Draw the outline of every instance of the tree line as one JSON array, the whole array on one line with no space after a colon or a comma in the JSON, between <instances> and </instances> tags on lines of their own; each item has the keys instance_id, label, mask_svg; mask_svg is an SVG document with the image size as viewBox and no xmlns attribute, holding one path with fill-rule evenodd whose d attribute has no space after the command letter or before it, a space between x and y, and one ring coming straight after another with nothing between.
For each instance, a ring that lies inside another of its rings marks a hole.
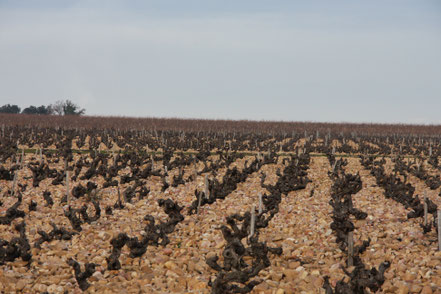
<instances>
[{"instance_id":1,"label":"tree line","mask_svg":"<svg viewBox=\"0 0 441 294\"><path fill-rule=\"evenodd\" d=\"M32 105L23 109L23 110L17 105L6 104L0 107L0 113L25 114L51 115L81 115L85 114L85 109L81 107L69 100L59 100L52 104L45 106L46 105L36 106Z\"/></svg>"}]
</instances>

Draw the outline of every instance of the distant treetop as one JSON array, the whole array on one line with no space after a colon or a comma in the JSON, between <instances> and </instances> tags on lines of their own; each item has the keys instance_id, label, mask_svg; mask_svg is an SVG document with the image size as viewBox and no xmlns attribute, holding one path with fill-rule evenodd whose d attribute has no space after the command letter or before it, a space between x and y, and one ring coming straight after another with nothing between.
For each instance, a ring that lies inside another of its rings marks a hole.
<instances>
[{"instance_id":1,"label":"distant treetop","mask_svg":"<svg viewBox=\"0 0 441 294\"><path fill-rule=\"evenodd\" d=\"M49 106L52 110L53 114L62 115L82 115L85 113L85 109L81 109L78 105L69 100L64 100L66 101L59 100Z\"/></svg>"},{"instance_id":2,"label":"distant treetop","mask_svg":"<svg viewBox=\"0 0 441 294\"><path fill-rule=\"evenodd\" d=\"M42 105L38 107L32 105L23 109L23 112L18 105L7 104L0 107L0 113L5 113L20 114L18 113L27 114L50 115L52 114L57 115L81 115L85 114L85 109L72 102L71 100L59 100L52 104L46 106Z\"/></svg>"},{"instance_id":3,"label":"distant treetop","mask_svg":"<svg viewBox=\"0 0 441 294\"><path fill-rule=\"evenodd\" d=\"M23 109L21 113L26 114L37 114L46 115L51 114L51 111L50 106L45 107L47 106L42 105L38 107L32 106L32 105L28 107L24 109Z\"/></svg>"},{"instance_id":4,"label":"distant treetop","mask_svg":"<svg viewBox=\"0 0 441 294\"><path fill-rule=\"evenodd\" d=\"M7 104L0 107L0 113L14 113L12 114L20 113L21 108L16 105Z\"/></svg>"}]
</instances>

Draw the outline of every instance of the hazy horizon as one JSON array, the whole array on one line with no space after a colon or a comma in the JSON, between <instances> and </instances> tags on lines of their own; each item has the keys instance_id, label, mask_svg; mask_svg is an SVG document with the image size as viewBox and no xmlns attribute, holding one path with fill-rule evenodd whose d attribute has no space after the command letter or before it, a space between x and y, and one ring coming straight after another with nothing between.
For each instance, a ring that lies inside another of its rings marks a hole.
<instances>
[{"instance_id":1,"label":"hazy horizon","mask_svg":"<svg viewBox=\"0 0 441 294\"><path fill-rule=\"evenodd\" d=\"M111 118L136 119L147 119L170 120L192 120L199 121L197 120L208 121L227 121L236 122L247 121L252 122L275 123L281 122L282 123L294 123L317 124L321 124L362 125L395 125L400 126L400 125L423 126L441 126L441 123L416 123L394 122L375 122L361 121L357 122L351 121L333 121L297 120L279 120L257 119L244 119L214 118L192 117L184 117L162 116L140 116L118 115L112 115L88 114L86 113L80 116L82 117L101 118L106 118L113 119ZM41 116L45 116L38 114L12 114L4 113L7 115L20 115ZM54 116L64 117L68 120L71 115L63 115L51 114ZM22 111L24 108L21 108Z\"/></svg>"},{"instance_id":2,"label":"hazy horizon","mask_svg":"<svg viewBox=\"0 0 441 294\"><path fill-rule=\"evenodd\" d=\"M280 121L367 123L441 124L441 2L401 0L359 2L349 1L268 1L260 0L228 1L118 1L68 0L19 1L0 0L0 104L16 104L21 107L47 105L68 98L86 109L86 115L111 116Z\"/></svg>"}]
</instances>

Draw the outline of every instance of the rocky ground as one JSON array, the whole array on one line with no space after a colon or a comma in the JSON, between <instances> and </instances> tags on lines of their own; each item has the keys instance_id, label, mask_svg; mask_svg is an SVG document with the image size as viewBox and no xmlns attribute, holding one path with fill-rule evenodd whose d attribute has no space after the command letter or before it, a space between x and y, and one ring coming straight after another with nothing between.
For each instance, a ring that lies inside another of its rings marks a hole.
<instances>
[{"instance_id":1,"label":"rocky ground","mask_svg":"<svg viewBox=\"0 0 441 294\"><path fill-rule=\"evenodd\" d=\"M23 218L15 219L11 225L0 225L0 239L9 240L18 235L13 226L24 220L26 224L26 233L31 245L32 260L30 264L20 259L0 265L0 293L64 293L81 293L72 268L67 262L71 257L78 262L84 271L84 263L91 262L97 264L96 270L88 280L91 285L85 292L90 293L209 293L208 281L217 274L205 262L208 257L221 254L226 243L219 228L230 214L249 211L252 205L258 205L258 194L268 192L260 186L260 172L267 174L266 183L274 183L277 179L276 170L282 167L282 163L264 165L260 171L254 173L225 199L202 207L200 215L189 215L184 207L183 214L185 218L169 236L171 242L164 247L149 246L146 253L140 258L130 258L128 249L124 247L119 259L122 266L120 270L107 270L106 258L110 255L112 248L110 240L121 232L141 237L145 225L144 216L148 214L165 221L167 216L157 203L157 199L169 198L186 208L195 200L194 189L204 190L204 175L197 176L197 180L161 192L162 183L159 177L150 177L147 184L151 191L145 199L130 204L126 203L124 209L113 209L113 215L106 215L103 208L114 204L118 198L117 188L109 187L100 192L102 215L97 221L82 225L82 231L70 240L55 240L43 243L40 249L33 246L39 237L38 230L51 231L50 221L71 231L71 225L63 213L68 207L59 202L65 193L65 185L51 185L52 178L43 180L38 187L32 188L31 171L25 165L33 156L27 154L23 169L18 172L17 183L29 185L22 194L23 202L20 207L27 215ZM283 196L279 211L267 227L260 231L260 239L272 246L283 247L283 254L279 256L270 254L271 266L261 271L258 277L262 282L250 293L326 293L322 287L325 276L329 276L331 285L335 285L340 279L348 279L342 270L345 257L335 240L335 236L330 228L332 208L329 203L332 180L327 176L331 167L326 157L312 157L307 176L313 181L303 190L295 191ZM377 186L375 179L360 163L359 158L348 158L348 164L345 168L348 173L360 173L363 186L360 192L353 196L354 206L366 212L369 216L364 220L353 220L355 225L354 238L356 244L370 237L371 245L361 257L366 265L377 267L382 261L388 260L392 264L385 274L386 280L379 293L441 293L441 252L437 250L436 231L424 235L420 227L421 219L407 219L406 215L409 211L402 205L384 196L384 190ZM16 198L7 195L6 190L11 187L11 182L2 180L0 215L5 215L6 209L16 202ZM416 194L428 193L435 203L441 204L438 192L429 191L424 182L411 176L410 181L416 188ZM42 194L47 190L51 192L55 204L48 208ZM83 199L70 198L69 205L79 207L85 203ZM254 157L247 157L238 160L231 165L243 168L245 161ZM28 206L32 199L37 203L36 211L29 211ZM193 174L192 167L186 167L185 172L186 176ZM62 162L50 165L62 170ZM99 186L104 179L96 177L95 181ZM394 163L387 161L389 173ZM177 170L171 170L170 177L177 174ZM77 180L72 185L88 182ZM217 172L222 176L226 167ZM91 215L94 207L89 203Z\"/></svg>"}]
</instances>

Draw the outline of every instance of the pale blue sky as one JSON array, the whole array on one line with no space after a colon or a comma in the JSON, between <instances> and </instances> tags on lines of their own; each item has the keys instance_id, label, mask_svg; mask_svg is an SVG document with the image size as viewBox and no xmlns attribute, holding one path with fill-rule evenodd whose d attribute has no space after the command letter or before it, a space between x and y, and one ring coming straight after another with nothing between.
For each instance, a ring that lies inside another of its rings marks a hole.
<instances>
[{"instance_id":1,"label":"pale blue sky","mask_svg":"<svg viewBox=\"0 0 441 294\"><path fill-rule=\"evenodd\" d=\"M88 115L109 115L276 120L295 121L441 123L441 1L408 0L356 1L231 0L91 1L40 1L0 0L0 105L11 103L21 106L48 104L60 99L70 99L86 108Z\"/></svg>"}]
</instances>

